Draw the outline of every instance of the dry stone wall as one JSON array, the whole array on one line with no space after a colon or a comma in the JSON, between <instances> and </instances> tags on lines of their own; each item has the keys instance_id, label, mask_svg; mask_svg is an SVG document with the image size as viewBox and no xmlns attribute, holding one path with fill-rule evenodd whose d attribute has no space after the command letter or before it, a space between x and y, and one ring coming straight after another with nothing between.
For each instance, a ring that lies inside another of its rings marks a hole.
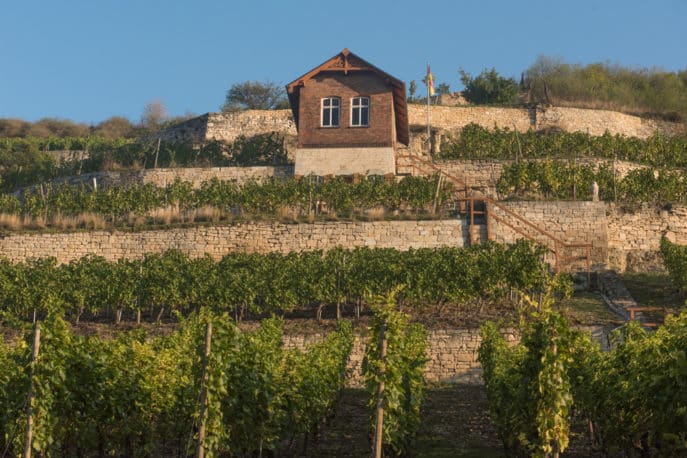
<instances>
[{"instance_id":1,"label":"dry stone wall","mask_svg":"<svg viewBox=\"0 0 687 458\"><path fill-rule=\"evenodd\" d=\"M52 180L53 183L84 184L92 187L94 177L98 187L142 185L148 183L163 186L173 182L177 178L191 183L194 188L198 188L202 182L216 178L222 181L235 181L240 184L250 180L262 181L269 178L289 178L294 176L295 171L293 165L279 166L176 168L164 168L129 171L112 171L92 173ZM440 168L446 172L461 179L470 186L492 197L497 197L496 186L505 166L511 161L481 160L462 159L435 162ZM624 178L629 171L645 167L639 164L623 161L615 161L615 166L611 160L581 158L577 164L596 166L605 165L610 168L614 167L619 180Z\"/></svg>"},{"instance_id":2,"label":"dry stone wall","mask_svg":"<svg viewBox=\"0 0 687 458\"><path fill-rule=\"evenodd\" d=\"M505 166L508 162L491 160L452 160L448 161L435 162L443 171L460 179L474 190L493 198L497 198L496 186Z\"/></svg>"},{"instance_id":3,"label":"dry stone wall","mask_svg":"<svg viewBox=\"0 0 687 458\"><path fill-rule=\"evenodd\" d=\"M162 132L159 137L164 141L199 143L212 140L227 142L232 142L240 136L250 137L273 132L281 133L285 135L296 136L296 130L290 110L248 110L244 111L215 113L207 113L179 124Z\"/></svg>"},{"instance_id":4,"label":"dry stone wall","mask_svg":"<svg viewBox=\"0 0 687 458\"><path fill-rule=\"evenodd\" d=\"M197 168L178 168L152 169L143 171L142 178L142 184L151 183L163 187L177 179L191 183L194 188L199 188L202 183L211 180L215 178L221 181L235 181L240 184L250 180L264 181L270 178L289 178L293 176L294 170L294 166L288 165L286 166L263 166L241 167L219 167Z\"/></svg>"},{"instance_id":5,"label":"dry stone wall","mask_svg":"<svg viewBox=\"0 0 687 458\"><path fill-rule=\"evenodd\" d=\"M134 232L104 231L7 235L0 237L0 253L15 263L29 258L55 256L61 264L91 253L99 254L109 260L124 258L141 258L144 253L178 249L193 257L203 256L206 252L217 260L230 251L259 252L283 252L321 249L326 250L337 246L350 247L390 247L401 249L447 246L461 247L468 243L468 228L465 220L450 220L358 222L337 222L306 224L287 224L263 222L239 223L229 225ZM593 268L608 268L620 271L662 268L658 251L661 237L666 235L676 243L687 244L687 206L673 206L669 208L658 208L646 205L634 208L600 202L501 202L503 206L565 243L591 243ZM522 237L518 230L555 249L551 239L496 207L493 214L511 223L516 229L493 218L491 230L497 242L511 242ZM483 224L481 235L476 233L476 239L485 238ZM584 254L584 250L567 254Z\"/></svg>"},{"instance_id":6,"label":"dry stone wall","mask_svg":"<svg viewBox=\"0 0 687 458\"><path fill-rule=\"evenodd\" d=\"M430 248L442 246L462 246L468 229L461 220L431 221L338 222L334 223L296 224L264 223L244 223L229 225L135 232L102 231L13 235L0 238L0 253L14 263L33 257L56 257L59 263L65 263L91 253L95 253L111 261L121 258L137 259L149 252L159 252L169 249L178 249L192 257L200 257L207 253L217 260L231 251L258 252L283 252L329 249L337 246L350 247L379 247L406 250L413 248Z\"/></svg>"},{"instance_id":7,"label":"dry stone wall","mask_svg":"<svg viewBox=\"0 0 687 458\"><path fill-rule=\"evenodd\" d=\"M425 377L428 382L483 384L481 376L482 372L481 366L477 360L478 350L481 340L478 328L464 328L449 330L433 330L428 333L428 344L426 354L428 361L425 368ZM362 361L364 357L365 341L361 336L357 334L348 366L349 374L348 386L363 387ZM285 335L283 340L285 348L297 348L303 350L309 346L322 340L323 336L318 334L311 335ZM516 343L519 339L516 333L512 330L505 330L504 335L509 342Z\"/></svg>"},{"instance_id":8,"label":"dry stone wall","mask_svg":"<svg viewBox=\"0 0 687 458\"><path fill-rule=\"evenodd\" d=\"M431 106L430 110L431 124L435 130L455 131L473 122L491 130L495 127L522 130L534 129L559 128L568 131L588 132L593 135L601 135L606 132L641 138L646 138L658 131L671 135L684 132L684 126L680 124L648 119L611 111L561 107L533 108L512 108L473 106ZM180 124L161 133L160 137L166 141L200 143L212 140L232 142L240 135L248 137L273 132L281 133L290 139L287 149L291 155L297 133L290 110L250 110L230 113L208 113ZM426 131L415 127L426 126L426 106L419 104L408 104L409 123L411 127L411 151L419 155L427 149L426 139L415 141L412 137L426 135ZM435 145L440 144L439 140L435 139Z\"/></svg>"},{"instance_id":9,"label":"dry stone wall","mask_svg":"<svg viewBox=\"0 0 687 458\"><path fill-rule=\"evenodd\" d=\"M425 379L431 383L449 383L482 384L482 369L477 359L479 346L481 342L479 329L473 328L463 328L448 330L431 330L428 334L428 344L426 354L428 361L425 368ZM349 374L348 386L359 387L363 385L362 362L364 355L365 341L359 334L355 340L348 366ZM310 345L322 340L323 336L318 334L310 335L285 335L283 340L285 348L296 348L304 350ZM608 335L611 329L600 326L590 326L581 329L591 333L593 339L599 342L603 348L608 348ZM519 336L516 330L504 328L503 333L507 341L512 344L519 342Z\"/></svg>"},{"instance_id":10,"label":"dry stone wall","mask_svg":"<svg viewBox=\"0 0 687 458\"><path fill-rule=\"evenodd\" d=\"M460 107L432 106L430 110L431 126L449 131L458 130L472 122L489 129L496 127L520 131L556 128L571 132L588 132L596 137L606 132L645 139L657 131L672 135L684 132L684 126L676 123L647 119L612 111L559 107L537 108L514 108L471 106ZM408 104L409 125L426 125L426 105Z\"/></svg>"},{"instance_id":11,"label":"dry stone wall","mask_svg":"<svg viewBox=\"0 0 687 458\"><path fill-rule=\"evenodd\" d=\"M607 261L608 240L605 202L563 201L549 202L539 201L530 202L501 202L503 206L552 236L567 244L592 244L591 257L593 264L602 265ZM517 239L523 237L516 231L521 231L533 237L550 248L555 249L555 242L550 238L497 207L493 209L495 216L505 220L512 224L516 230L502 222L495 221L492 227L496 241L510 243ZM584 254L584 248L567 254L568 256Z\"/></svg>"},{"instance_id":12,"label":"dry stone wall","mask_svg":"<svg viewBox=\"0 0 687 458\"><path fill-rule=\"evenodd\" d=\"M681 205L674 205L668 208L661 208L644 204L638 207L628 207L618 204L608 204L607 208L608 242L608 267L620 271L642 271L650 269L662 269L663 265L658 252L661 238L665 235L675 243L687 244L687 206Z\"/></svg>"},{"instance_id":13,"label":"dry stone wall","mask_svg":"<svg viewBox=\"0 0 687 458\"><path fill-rule=\"evenodd\" d=\"M118 186L138 186L150 183L162 187L172 183L177 178L183 181L190 182L194 188L199 188L202 183L216 178L221 181L235 181L240 184L250 180L262 181L272 178L289 178L294 176L294 166L290 165L278 166L226 167L187 168L169 168L147 169L131 171L111 171L92 173L52 180L54 184L66 183L72 185L78 185L82 184L91 187L95 185L99 188Z\"/></svg>"}]
</instances>

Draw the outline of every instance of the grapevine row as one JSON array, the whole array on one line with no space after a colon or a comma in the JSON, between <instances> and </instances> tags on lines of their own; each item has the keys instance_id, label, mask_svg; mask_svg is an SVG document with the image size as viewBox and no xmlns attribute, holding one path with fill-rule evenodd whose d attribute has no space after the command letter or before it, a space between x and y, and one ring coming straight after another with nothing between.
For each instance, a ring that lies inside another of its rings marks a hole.
<instances>
[{"instance_id":1,"label":"grapevine row","mask_svg":"<svg viewBox=\"0 0 687 458\"><path fill-rule=\"evenodd\" d=\"M433 201L446 202L450 196L450 185L444 185L437 197L437 177L407 177L399 181L387 181L380 177L363 177L355 183L350 183L340 176L327 180L318 180L306 178L298 180L283 180L273 179L262 183L251 181L240 185L232 181L220 181L216 179L204 182L196 189L188 182L177 180L165 187L158 187L152 184L127 187L123 186L94 190L83 185L47 185L27 190L21 199L11 194L0 195L0 214L42 216L47 218L59 215L78 215L84 213L95 213L116 224L126 222L131 215L144 216L153 210L173 206L185 211L189 210L211 207L233 214L265 215L276 216L285 211L302 216L324 212L333 216L349 216L353 213L380 207L393 211L401 210L416 212L424 211Z\"/></svg>"},{"instance_id":2,"label":"grapevine row","mask_svg":"<svg viewBox=\"0 0 687 458\"><path fill-rule=\"evenodd\" d=\"M684 382L687 378L687 311L676 317L667 317L666 324L654 332L645 331L637 322L630 322L614 333L614 348L604 353L588 334L571 329L565 319L550 309L531 315L521 329L522 342L514 347L508 344L495 323L488 323L482 326L482 342L479 352L492 417L504 446L510 453L543 456L553 456L565 450L568 443L572 413L589 420L591 446L611 455L677 456L687 451L687 393L684 389Z\"/></svg>"},{"instance_id":3,"label":"grapevine row","mask_svg":"<svg viewBox=\"0 0 687 458\"><path fill-rule=\"evenodd\" d=\"M660 252L664 263L675 287L684 292L687 292L687 246L683 245L679 245L671 242L666 238L662 238L660 246Z\"/></svg>"},{"instance_id":4,"label":"grapevine row","mask_svg":"<svg viewBox=\"0 0 687 458\"><path fill-rule=\"evenodd\" d=\"M466 303L476 298L496 301L511 288L525 290L540 290L547 281L548 274L542 259L543 248L522 240L510 246L491 243L463 248L420 249L405 251L377 248L335 249L325 252L319 251L263 254L229 253L218 261L205 257L192 259L177 250L147 254L140 260L119 259L116 263L91 255L57 266L54 258L33 259L16 264L0 259L0 311L4 320L31 319L33 314L67 316L77 321L82 315L101 316L116 310L116 320L120 319L123 312L140 314L141 310L157 311L158 321L165 311L187 313L203 306L219 311L232 313L239 321L244 314L284 313L302 307L320 312L325 305L357 304L359 308L369 295L384 295L399 285L406 285L400 298L408 304Z\"/></svg>"},{"instance_id":5,"label":"grapevine row","mask_svg":"<svg viewBox=\"0 0 687 458\"><path fill-rule=\"evenodd\" d=\"M424 369L427 359L425 352L427 343L427 334L420 323L409 323L409 316L396 310L396 291L391 292L384 301L381 297L373 306L375 314L370 328L370 334L362 366L366 390L370 396L369 408L370 414L370 429L376 432L379 409L383 411L381 429L378 435L385 456L405 456L412 450L415 438L421 422L420 409L423 402L425 388Z\"/></svg>"},{"instance_id":6,"label":"grapevine row","mask_svg":"<svg viewBox=\"0 0 687 458\"><path fill-rule=\"evenodd\" d=\"M548 131L537 131L518 132L503 128L487 129L475 124L469 124L462 129L455 139L449 139L442 145L439 157L443 159L496 159L511 160L515 159L558 158L571 159L581 157L615 159L641 163L649 166L670 168L687 167L687 136L671 137L656 133L645 140L619 135L612 135L607 132L601 136L594 136L580 132Z\"/></svg>"},{"instance_id":7,"label":"grapevine row","mask_svg":"<svg viewBox=\"0 0 687 458\"><path fill-rule=\"evenodd\" d=\"M276 165L288 163L282 136L275 133L246 138L242 136L230 144L213 141L198 147L190 144L149 141L136 141L129 139L112 139L97 137L76 138L72 137L60 138L0 138L0 188L9 191L61 177L101 171L114 168L134 169L160 167L197 167L220 166ZM59 161L50 151L83 151L87 153L82 157Z\"/></svg>"},{"instance_id":8,"label":"grapevine row","mask_svg":"<svg viewBox=\"0 0 687 458\"><path fill-rule=\"evenodd\" d=\"M45 456L188 456L195 450L198 439L201 383L207 392L204 419L206 434L202 445L208 456L250 456L260 450L293 453L293 448L307 436L316 433L321 423L333 413L333 408L345 381L347 361L353 345L351 325L341 322L336 331L305 351L283 349L280 320L265 320L258 331L248 334L240 332L226 316L213 316L206 313L189 318L171 336L148 339L140 332L120 335L111 340L74 335L59 318L43 323L40 352L31 375L28 369L31 355L29 340L11 345L0 342L0 411L0 450L15 457L21 453L26 422L25 407L29 385L34 391L33 450ZM207 375L203 378L201 364L205 325L209 320L213 323L212 351L206 361Z\"/></svg>"},{"instance_id":9,"label":"grapevine row","mask_svg":"<svg viewBox=\"0 0 687 458\"><path fill-rule=\"evenodd\" d=\"M575 197L582 200L592 200L592 183L596 182L599 187L599 198L606 201L672 203L687 203L687 172L679 170L670 171L645 168L632 170L623 178L616 178L610 166L603 164L597 168L591 165L577 165L562 161L545 160L515 163L505 166L497 185L498 191L504 195L538 195L550 199L571 199Z\"/></svg>"}]
</instances>

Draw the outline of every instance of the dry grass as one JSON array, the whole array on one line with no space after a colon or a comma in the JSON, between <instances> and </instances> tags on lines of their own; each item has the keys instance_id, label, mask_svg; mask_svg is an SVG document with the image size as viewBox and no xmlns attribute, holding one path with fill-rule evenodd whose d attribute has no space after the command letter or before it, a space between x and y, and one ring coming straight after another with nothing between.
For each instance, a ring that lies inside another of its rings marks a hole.
<instances>
[{"instance_id":1,"label":"dry grass","mask_svg":"<svg viewBox=\"0 0 687 458\"><path fill-rule=\"evenodd\" d=\"M387 219L388 216L386 208L381 206L377 206L370 209L365 210L365 215L369 221L381 221Z\"/></svg>"},{"instance_id":2,"label":"dry grass","mask_svg":"<svg viewBox=\"0 0 687 458\"><path fill-rule=\"evenodd\" d=\"M66 216L59 214L54 216L50 222L51 226L61 229L82 229L101 230L106 228L107 223L100 215L89 212L88 212L73 216Z\"/></svg>"},{"instance_id":3,"label":"dry grass","mask_svg":"<svg viewBox=\"0 0 687 458\"><path fill-rule=\"evenodd\" d=\"M141 227L146 225L147 224L147 220L145 216L141 215L138 214L134 212L130 212L127 216L126 218L126 222L128 226L135 227Z\"/></svg>"},{"instance_id":4,"label":"dry grass","mask_svg":"<svg viewBox=\"0 0 687 458\"><path fill-rule=\"evenodd\" d=\"M216 223L228 218L228 215L222 209L212 206L205 206L195 209L189 212L188 220L191 222L198 221L202 221Z\"/></svg>"},{"instance_id":5,"label":"dry grass","mask_svg":"<svg viewBox=\"0 0 687 458\"><path fill-rule=\"evenodd\" d=\"M168 206L154 209L147 212L146 215L154 224L160 224L169 225L173 222L182 222L183 220L182 214L180 209L178 205Z\"/></svg>"},{"instance_id":6,"label":"dry grass","mask_svg":"<svg viewBox=\"0 0 687 458\"><path fill-rule=\"evenodd\" d=\"M299 215L300 213L298 208L291 206L286 205L280 207L277 211L276 215L278 220L282 222L289 223L298 222Z\"/></svg>"},{"instance_id":7,"label":"dry grass","mask_svg":"<svg viewBox=\"0 0 687 458\"><path fill-rule=\"evenodd\" d=\"M24 229L37 230L41 230L47 228L47 222L45 217L41 216L33 217L26 215L22 218L22 228Z\"/></svg>"},{"instance_id":8,"label":"dry grass","mask_svg":"<svg viewBox=\"0 0 687 458\"><path fill-rule=\"evenodd\" d=\"M0 216L0 228L12 230L16 231L23 228L23 223L22 218L18 215L10 214L6 214L2 213Z\"/></svg>"},{"instance_id":9,"label":"dry grass","mask_svg":"<svg viewBox=\"0 0 687 458\"><path fill-rule=\"evenodd\" d=\"M69 216L58 214L47 219L43 216L37 216L35 217L27 215L22 216L11 214L0 214L0 228L16 231L27 230L41 230L50 227L63 230L84 229L98 230L105 229L108 224L101 216L94 213L87 212L77 215Z\"/></svg>"}]
</instances>

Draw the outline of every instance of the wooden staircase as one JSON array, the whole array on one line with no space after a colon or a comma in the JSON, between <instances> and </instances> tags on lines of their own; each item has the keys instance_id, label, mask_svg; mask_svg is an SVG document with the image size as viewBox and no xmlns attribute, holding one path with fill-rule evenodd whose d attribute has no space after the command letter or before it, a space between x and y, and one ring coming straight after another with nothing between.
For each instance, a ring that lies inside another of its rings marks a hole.
<instances>
[{"instance_id":1,"label":"wooden staircase","mask_svg":"<svg viewBox=\"0 0 687 458\"><path fill-rule=\"evenodd\" d=\"M545 261L552 267L555 272L573 272L586 271L589 278L591 270L591 255L592 243L568 243L558 238L487 195L481 195L481 188L469 187L463 180L456 176L443 171L439 166L417 156L411 155L398 155L397 160L397 170L402 170L411 175L431 175L436 174L452 183L454 187L456 212L468 221L468 244L481 243L485 240L498 240L499 236L497 229L498 225L507 227L518 236L540 244L546 247L548 251Z\"/></svg>"}]
</instances>

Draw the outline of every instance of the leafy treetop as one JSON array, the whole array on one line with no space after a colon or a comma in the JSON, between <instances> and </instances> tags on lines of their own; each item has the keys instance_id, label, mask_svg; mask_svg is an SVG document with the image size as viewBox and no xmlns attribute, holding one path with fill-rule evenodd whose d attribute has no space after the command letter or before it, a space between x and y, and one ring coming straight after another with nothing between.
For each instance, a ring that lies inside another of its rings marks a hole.
<instances>
[{"instance_id":1,"label":"leafy treetop","mask_svg":"<svg viewBox=\"0 0 687 458\"><path fill-rule=\"evenodd\" d=\"M261 110L280 109L288 108L288 102L283 88L275 83L270 81L261 82L257 81L245 81L245 82L233 84L227 92L225 102L222 107L222 111L235 111L253 109Z\"/></svg>"}]
</instances>

